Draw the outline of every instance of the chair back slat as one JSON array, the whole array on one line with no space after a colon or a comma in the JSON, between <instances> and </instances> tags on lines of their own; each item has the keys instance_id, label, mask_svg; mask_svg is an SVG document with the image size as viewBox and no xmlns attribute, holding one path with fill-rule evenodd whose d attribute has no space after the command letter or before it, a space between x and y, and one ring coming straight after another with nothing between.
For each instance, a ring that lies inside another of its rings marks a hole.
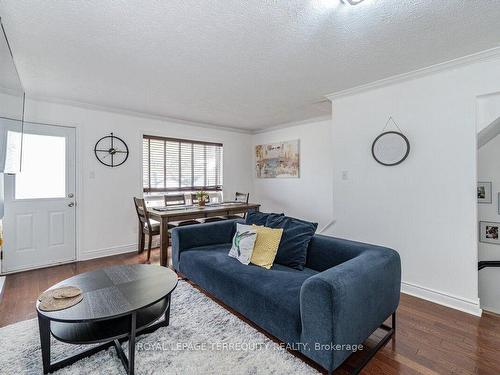
<instances>
[{"instance_id":1,"label":"chair back slat","mask_svg":"<svg viewBox=\"0 0 500 375\"><path fill-rule=\"evenodd\" d=\"M148 227L147 228L150 232L152 229L147 210L145 200L142 198L138 198L134 197L134 203L137 215L139 220L144 227Z\"/></svg>"},{"instance_id":2,"label":"chair back slat","mask_svg":"<svg viewBox=\"0 0 500 375\"><path fill-rule=\"evenodd\" d=\"M243 202L247 204L248 204L249 200L249 193L246 193L236 192L235 197L235 201L239 202Z\"/></svg>"},{"instance_id":3,"label":"chair back slat","mask_svg":"<svg viewBox=\"0 0 500 375\"><path fill-rule=\"evenodd\" d=\"M183 194L178 194L174 195L165 195L164 198L165 202L165 206L180 205L184 205L186 204L185 195Z\"/></svg>"},{"instance_id":4,"label":"chair back slat","mask_svg":"<svg viewBox=\"0 0 500 375\"><path fill-rule=\"evenodd\" d=\"M235 194L235 201L243 203L248 204L249 200L249 193L245 193L237 192ZM246 213L244 213L242 217L245 218L247 217Z\"/></svg>"}]
</instances>

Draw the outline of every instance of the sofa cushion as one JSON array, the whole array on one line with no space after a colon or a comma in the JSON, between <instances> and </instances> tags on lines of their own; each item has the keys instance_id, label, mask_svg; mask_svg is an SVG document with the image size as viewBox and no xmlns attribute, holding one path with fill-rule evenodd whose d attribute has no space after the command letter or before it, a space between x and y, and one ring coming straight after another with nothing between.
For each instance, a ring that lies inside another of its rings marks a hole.
<instances>
[{"instance_id":1,"label":"sofa cushion","mask_svg":"<svg viewBox=\"0 0 500 375\"><path fill-rule=\"evenodd\" d=\"M307 268L301 271L281 265L275 265L269 270L253 265L243 265L235 259L227 256L231 244L223 244L194 248L183 251L180 255L180 272L195 283L217 298L284 342L299 342L301 329L300 304L300 290L304 281L318 272Z\"/></svg>"},{"instance_id":2,"label":"sofa cushion","mask_svg":"<svg viewBox=\"0 0 500 375\"><path fill-rule=\"evenodd\" d=\"M261 226L265 225L269 217L275 218L274 217L284 216L284 214L283 213L279 214L275 213L267 213L256 211L249 211L247 214L245 224L250 225L254 224L257 225Z\"/></svg>"},{"instance_id":3,"label":"sofa cushion","mask_svg":"<svg viewBox=\"0 0 500 375\"><path fill-rule=\"evenodd\" d=\"M275 261L277 263L300 270L303 269L306 263L308 245L317 228L318 223L313 223L287 216L269 216L266 222L266 227L277 228L283 228L284 230L280 243Z\"/></svg>"},{"instance_id":4,"label":"sofa cushion","mask_svg":"<svg viewBox=\"0 0 500 375\"><path fill-rule=\"evenodd\" d=\"M256 229L257 236L251 257L250 262L255 265L270 269L274 262L277 252L283 231L281 228L276 229L253 225L251 226Z\"/></svg>"}]
</instances>

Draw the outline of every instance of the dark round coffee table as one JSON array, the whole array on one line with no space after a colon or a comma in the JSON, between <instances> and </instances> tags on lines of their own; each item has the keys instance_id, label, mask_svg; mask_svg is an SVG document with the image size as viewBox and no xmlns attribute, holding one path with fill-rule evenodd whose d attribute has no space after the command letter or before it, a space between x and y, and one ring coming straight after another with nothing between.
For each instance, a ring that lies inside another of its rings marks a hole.
<instances>
[{"instance_id":1,"label":"dark round coffee table","mask_svg":"<svg viewBox=\"0 0 500 375\"><path fill-rule=\"evenodd\" d=\"M168 268L154 265L137 264L111 267L76 275L53 286L49 289L70 285L78 287L82 290L83 300L72 307L62 310L49 312L40 310L38 300L37 308L44 374L52 372L114 345L121 360L128 374L134 374L135 348L135 340L138 335L152 332L158 328L169 324L171 294L178 282L177 274ZM52 364L50 357L50 334L57 340L72 344L102 344ZM120 343L129 340L129 350L128 359L123 350ZM164 319L155 323L163 315Z\"/></svg>"}]
</instances>

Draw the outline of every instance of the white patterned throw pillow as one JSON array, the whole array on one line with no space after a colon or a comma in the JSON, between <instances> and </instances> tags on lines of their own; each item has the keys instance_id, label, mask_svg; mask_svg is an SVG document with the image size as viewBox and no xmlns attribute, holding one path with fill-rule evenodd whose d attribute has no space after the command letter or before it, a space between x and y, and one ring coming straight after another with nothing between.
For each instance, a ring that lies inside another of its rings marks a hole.
<instances>
[{"instance_id":1,"label":"white patterned throw pillow","mask_svg":"<svg viewBox=\"0 0 500 375\"><path fill-rule=\"evenodd\" d=\"M236 232L233 238L232 245L228 255L239 260L243 264L249 265L257 235L256 229L250 225L246 225L237 223Z\"/></svg>"}]
</instances>

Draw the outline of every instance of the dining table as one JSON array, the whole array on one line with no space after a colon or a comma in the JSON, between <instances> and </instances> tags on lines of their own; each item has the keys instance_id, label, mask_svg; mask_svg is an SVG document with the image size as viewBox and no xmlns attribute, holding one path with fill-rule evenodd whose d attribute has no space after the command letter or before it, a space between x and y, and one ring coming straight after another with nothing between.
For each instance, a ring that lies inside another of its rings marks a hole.
<instances>
[{"instance_id":1,"label":"dining table","mask_svg":"<svg viewBox=\"0 0 500 375\"><path fill-rule=\"evenodd\" d=\"M222 216L227 216L247 213L249 211L259 211L260 204L231 201L230 202L212 203L208 203L204 206L193 205L148 207L147 211L150 218L160 223L160 265L166 267L169 265L168 255L169 237L169 223L187 220L191 220ZM139 237L143 231L139 222Z\"/></svg>"}]
</instances>

